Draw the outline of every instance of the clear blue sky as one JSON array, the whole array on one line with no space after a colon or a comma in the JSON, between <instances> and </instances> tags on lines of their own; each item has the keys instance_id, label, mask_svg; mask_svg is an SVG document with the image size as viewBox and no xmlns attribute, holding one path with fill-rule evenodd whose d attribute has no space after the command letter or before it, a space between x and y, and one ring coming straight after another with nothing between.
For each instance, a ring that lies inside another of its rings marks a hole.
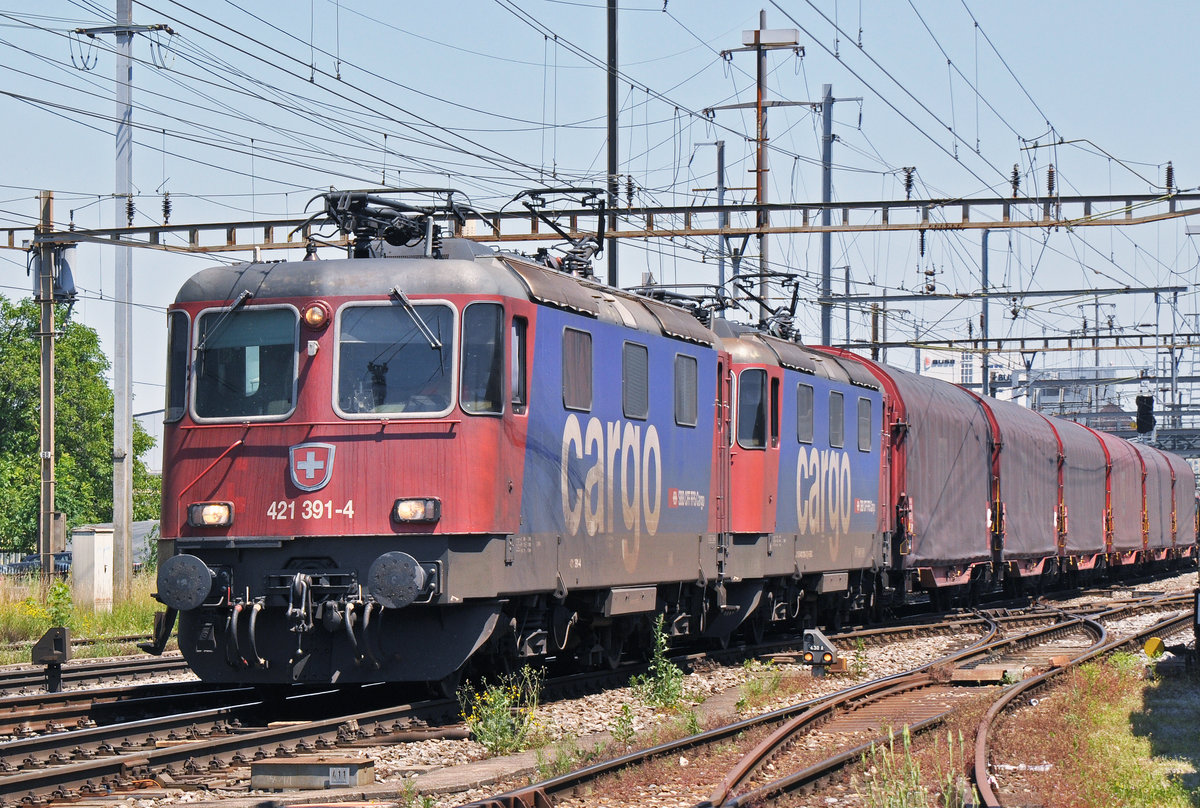
<instances>
[{"instance_id":1,"label":"clear blue sky","mask_svg":"<svg viewBox=\"0 0 1200 808\"><path fill-rule=\"evenodd\" d=\"M753 186L752 113L718 112L714 123L696 114L705 107L754 100L753 56L742 53L722 61L719 50L736 47L765 7L769 28L799 28L804 58L780 51L770 57L769 96L790 101L819 101L822 83L831 83L836 97L863 97L835 105L834 197L846 201L903 198L902 166L917 167L915 198L1005 195L1016 163L1025 189L1045 186L1046 165L1054 162L1063 194L1150 193L1163 183L1167 160L1184 190L1200 186L1190 37L1200 29L1200 5L1194 3L1040 2L771 2L621 0L621 172L633 175L638 203L686 204L715 184L713 140L726 140L729 185ZM551 183L604 184L605 20L603 0L468 0L433 3L333 0L243 3L135 2L135 24L167 23L177 35L143 34L134 41L136 222L160 222L162 190L171 191L173 223L298 215L318 189L389 185L459 187L479 208L498 208L522 188ZM49 0L0 10L0 112L5 118L0 227L32 224L37 189L55 190L57 220L84 228L113 224L113 36L71 37L75 27L111 24L114 2ZM992 285L1014 290L1195 282L1198 249L1177 220L1150 226L992 235ZM922 259L914 233L835 236L833 266L850 265L856 293L913 289L931 266L941 292L979 290L979 234L932 234ZM135 412L161 407L164 309L186 276L217 258L135 253ZM820 117L803 107L770 112L772 201L818 201ZM648 268L662 281L714 279L711 242L623 244L621 284L633 285ZM75 273L82 295L75 314L109 341L113 319L112 251L82 247ZM992 335L1060 333L1079 328L1083 300L1030 299L1015 321L994 305ZM913 303L894 329L936 337L963 334L977 304ZM773 241L772 262L808 275L802 293L813 297L820 253L816 237ZM1170 320L1170 310L1142 297L1103 301L1117 328ZM27 295L23 253L0 250L0 294ZM818 332L816 307L803 304L798 325L806 337ZM1105 361L1143 365L1153 357L1111 354ZM852 316L854 337L866 336L864 316ZM1187 295L1178 314L1195 313L1196 297Z\"/></svg>"}]
</instances>

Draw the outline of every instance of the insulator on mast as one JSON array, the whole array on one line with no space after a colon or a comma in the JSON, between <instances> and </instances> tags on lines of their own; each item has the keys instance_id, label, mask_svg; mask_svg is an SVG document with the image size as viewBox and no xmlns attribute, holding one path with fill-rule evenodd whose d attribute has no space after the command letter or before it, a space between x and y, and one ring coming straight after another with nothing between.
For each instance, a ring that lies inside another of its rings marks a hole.
<instances>
[{"instance_id":1,"label":"insulator on mast","mask_svg":"<svg viewBox=\"0 0 1200 808\"><path fill-rule=\"evenodd\" d=\"M162 215L164 224L169 224L169 220L171 212L172 206L169 192L164 192L162 202Z\"/></svg>"},{"instance_id":2,"label":"insulator on mast","mask_svg":"<svg viewBox=\"0 0 1200 808\"><path fill-rule=\"evenodd\" d=\"M906 200L910 200L912 197L912 192L914 185L914 177L915 167L906 167L903 169L905 175L904 184L906 196Z\"/></svg>"},{"instance_id":3,"label":"insulator on mast","mask_svg":"<svg viewBox=\"0 0 1200 808\"><path fill-rule=\"evenodd\" d=\"M132 195L127 197L126 206L127 226L133 227L135 212L135 203Z\"/></svg>"},{"instance_id":4,"label":"insulator on mast","mask_svg":"<svg viewBox=\"0 0 1200 808\"><path fill-rule=\"evenodd\" d=\"M1014 163L1011 177L1012 195L1015 200L1018 196L1020 181L1019 165Z\"/></svg>"},{"instance_id":5,"label":"insulator on mast","mask_svg":"<svg viewBox=\"0 0 1200 808\"><path fill-rule=\"evenodd\" d=\"M1171 193L1174 189L1174 176L1173 165L1171 161L1168 161L1166 168L1166 190Z\"/></svg>"},{"instance_id":6,"label":"insulator on mast","mask_svg":"<svg viewBox=\"0 0 1200 808\"><path fill-rule=\"evenodd\" d=\"M1047 172L1047 192L1048 196L1055 196L1055 175L1054 164L1049 164Z\"/></svg>"},{"instance_id":7,"label":"insulator on mast","mask_svg":"<svg viewBox=\"0 0 1200 808\"><path fill-rule=\"evenodd\" d=\"M925 230L921 229L919 232L919 253L922 258L925 254Z\"/></svg>"}]
</instances>

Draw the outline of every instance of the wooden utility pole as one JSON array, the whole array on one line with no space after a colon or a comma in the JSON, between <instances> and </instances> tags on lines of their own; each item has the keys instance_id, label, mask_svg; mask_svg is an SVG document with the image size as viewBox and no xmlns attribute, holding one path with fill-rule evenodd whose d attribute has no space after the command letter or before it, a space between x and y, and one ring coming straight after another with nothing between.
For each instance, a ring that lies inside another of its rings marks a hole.
<instances>
[{"instance_id":1,"label":"wooden utility pole","mask_svg":"<svg viewBox=\"0 0 1200 808\"><path fill-rule=\"evenodd\" d=\"M756 226L759 237L760 267L759 296L765 302L768 298L769 261L768 232L770 225L770 211L768 207L768 189L767 178L769 159L767 127L767 108L774 106L800 106L799 102L767 102L766 69L767 50L790 48L798 55L803 55L803 48L799 47L799 31L795 29L766 29L766 10L760 10L760 29L743 31L743 47L721 52L723 59L736 52L753 51L756 55L756 101L752 104L732 104L705 109L707 115L717 110L754 108L756 116L756 185ZM760 319L765 320L768 314L765 304L760 304Z\"/></svg>"}]
</instances>

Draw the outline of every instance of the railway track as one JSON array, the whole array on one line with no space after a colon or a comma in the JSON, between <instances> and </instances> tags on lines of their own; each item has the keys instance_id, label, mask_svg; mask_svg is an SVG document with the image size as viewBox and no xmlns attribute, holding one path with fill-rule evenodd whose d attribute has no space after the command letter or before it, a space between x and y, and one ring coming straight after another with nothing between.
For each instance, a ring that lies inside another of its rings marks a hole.
<instances>
[{"instance_id":1,"label":"railway track","mask_svg":"<svg viewBox=\"0 0 1200 808\"><path fill-rule=\"evenodd\" d=\"M696 800L697 807L766 805L785 794L813 787L838 775L846 766L856 764L873 744L887 743L888 733L881 730L907 725L913 734L941 724L959 707L986 692L978 685L995 681L995 671L1051 667L1049 672L1022 682L1022 687L1040 687L1051 675L1098 656L1151 632L1165 630L1191 619L1189 614L1175 614L1132 636L1110 641L1098 619L1113 619L1138 611L1162 612L1186 608L1191 596L1179 595L1134 600L1084 616L1058 612L1050 623L1046 614L988 616L984 614L957 622L988 625L977 641L938 660L908 671L598 764L559 777L472 803L471 808L526 808L538 806L586 804L608 797L604 780L631 768L686 756L694 761L740 735L758 735L756 746L735 762L719 762L728 768L713 779L718 782L707 798ZM1002 622L1010 633L1018 623L1038 620L1047 624L1002 637ZM981 728L982 746L975 751L978 759L986 760L986 728ZM876 636L905 631L905 627L869 631ZM801 741L819 729L821 737L809 744ZM848 632L837 637L841 641L860 632ZM694 781L699 772L691 772L687 778ZM1023 690L1004 701L1010 704Z\"/></svg>"},{"instance_id":2,"label":"railway track","mask_svg":"<svg viewBox=\"0 0 1200 808\"><path fill-rule=\"evenodd\" d=\"M266 703L254 689L212 688L196 681L15 697L6 703L7 713L0 712L0 726L19 736L0 745L0 806L49 799L68 800L133 788L155 776L177 781L208 776L274 754L294 754L430 737L428 727L457 722L458 703L445 700L413 702L361 711L374 692L385 702L396 689L383 686L358 688L349 699L344 692L315 692ZM626 665L616 671L560 677L547 684L546 698L565 698L626 682L642 666ZM793 642L722 650L722 657L794 647ZM959 620L937 627L938 631L957 634L964 632ZM676 659L681 665L697 664L705 655L695 654ZM871 629L872 641L885 642L889 629ZM458 725L434 730L465 735L465 729ZM911 635L915 626L893 628L897 636ZM298 725L276 725L291 718L310 719ZM172 703L188 705L186 712L171 710ZM346 709L351 702L360 709Z\"/></svg>"},{"instance_id":3,"label":"railway track","mask_svg":"<svg viewBox=\"0 0 1200 808\"><path fill-rule=\"evenodd\" d=\"M71 801L92 795L134 790L157 775L175 780L222 771L276 754L293 755L357 745L367 738L377 742L427 724L444 722L458 707L446 699L378 707L374 702L394 702L386 687L367 687L350 690L326 690L299 694L276 701L266 701L249 687L228 694L221 706L104 726L89 727L0 743L0 805L56 800ZM377 709L360 711L367 704Z\"/></svg>"},{"instance_id":4,"label":"railway track","mask_svg":"<svg viewBox=\"0 0 1200 808\"><path fill-rule=\"evenodd\" d=\"M174 682L85 689L54 693L34 693L7 697L0 706L0 736L25 737L122 722L221 704L250 689L211 685L197 681Z\"/></svg>"},{"instance_id":5,"label":"railway track","mask_svg":"<svg viewBox=\"0 0 1200 808\"><path fill-rule=\"evenodd\" d=\"M457 704L447 700L395 703L397 690L383 686L357 688L348 699L344 692L316 691L268 700L252 689L212 688L196 681L169 684L23 696L7 700L0 725L18 738L0 744L0 806L49 800L67 800L132 788L157 776L163 781L207 778L259 758L427 738L430 730L462 736L461 726L446 726L457 721ZM884 644L915 635L932 633L961 637L967 647L950 656L956 658L976 648L977 664L988 664L981 643L995 638L1002 625L1010 632L1031 624L1045 631L1053 621L1083 621L1036 609L998 614L951 615L931 625L912 624L848 631L833 637L841 646ZM635 666L624 666L612 673L569 676L548 683L547 699L571 696L627 680ZM785 654L787 642L727 650L721 654ZM819 699L773 713L776 725L818 705ZM1027 667L1040 665L1039 658L1010 649L1007 664ZM1159 598L1156 609L1177 608L1190 599ZM726 738L748 729L753 722L743 722L726 729ZM1145 598L1125 605L1124 609L1146 608ZM708 742L698 737L684 740L684 748ZM938 692L939 681L923 686L926 695ZM679 663L698 663L701 654L679 659ZM298 724L267 723L306 719ZM900 686L889 678L886 689ZM186 705L184 713L172 705Z\"/></svg>"},{"instance_id":6,"label":"railway track","mask_svg":"<svg viewBox=\"0 0 1200 808\"><path fill-rule=\"evenodd\" d=\"M990 752L988 743L992 729L1004 712L1016 706L1019 701L1048 686L1054 678L1066 670L1064 666L1024 680L1006 689L1002 696L996 700L981 721L977 729L972 768L975 788L979 796L979 803L990 808L999 808L1001 804L993 784L995 774L990 767ZM1161 620L1149 627L1125 636L1108 640L1084 655L1071 661L1070 668L1125 647L1143 642L1151 636L1159 635L1168 636L1191 627L1195 615L1186 609L1181 613ZM1180 596L1186 602L1186 596Z\"/></svg>"},{"instance_id":7,"label":"railway track","mask_svg":"<svg viewBox=\"0 0 1200 808\"><path fill-rule=\"evenodd\" d=\"M62 681L64 685L89 685L110 682L114 683L156 675L187 672L187 667L181 655L176 654L159 657L138 657L123 659L68 663L62 666ZM22 667L0 671L0 693L7 694L44 688L46 683L45 669L33 667Z\"/></svg>"}]
</instances>

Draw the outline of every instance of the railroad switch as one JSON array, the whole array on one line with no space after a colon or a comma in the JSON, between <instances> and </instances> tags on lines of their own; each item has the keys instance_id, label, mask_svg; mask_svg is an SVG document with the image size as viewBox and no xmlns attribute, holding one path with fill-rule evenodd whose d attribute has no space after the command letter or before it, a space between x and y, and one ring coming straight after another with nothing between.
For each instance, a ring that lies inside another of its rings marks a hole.
<instances>
[{"instance_id":1,"label":"railroad switch","mask_svg":"<svg viewBox=\"0 0 1200 808\"><path fill-rule=\"evenodd\" d=\"M36 642L31 651L31 660L33 665L46 665L46 692L60 692L62 688L62 665L70 660L70 643L69 630L64 627L52 627Z\"/></svg>"}]
</instances>

